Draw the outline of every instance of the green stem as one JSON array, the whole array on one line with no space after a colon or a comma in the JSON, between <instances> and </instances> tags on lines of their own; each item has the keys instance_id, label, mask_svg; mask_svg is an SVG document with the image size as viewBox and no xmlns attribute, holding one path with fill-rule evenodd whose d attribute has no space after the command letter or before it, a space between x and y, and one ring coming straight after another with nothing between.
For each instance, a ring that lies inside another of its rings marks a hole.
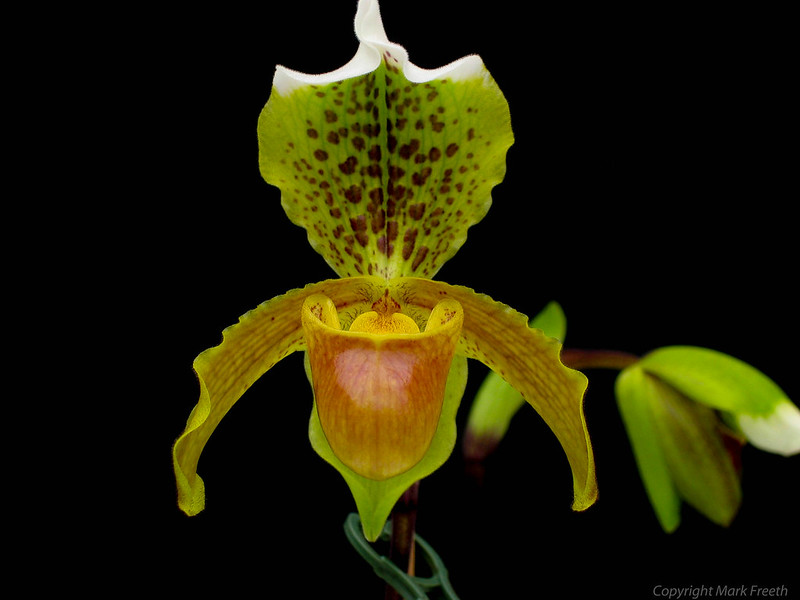
<instances>
[{"instance_id":1,"label":"green stem","mask_svg":"<svg viewBox=\"0 0 800 600\"><path fill-rule=\"evenodd\" d=\"M637 356L626 352L609 350L563 349L561 356L562 362L567 366L576 370L591 369L608 369L621 370L635 363L641 359Z\"/></svg>"}]
</instances>

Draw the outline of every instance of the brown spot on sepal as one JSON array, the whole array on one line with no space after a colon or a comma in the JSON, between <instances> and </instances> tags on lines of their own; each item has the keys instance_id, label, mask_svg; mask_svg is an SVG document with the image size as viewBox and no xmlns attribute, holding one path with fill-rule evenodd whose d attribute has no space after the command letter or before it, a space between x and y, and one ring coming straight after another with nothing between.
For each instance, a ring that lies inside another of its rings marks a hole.
<instances>
[{"instance_id":1,"label":"brown spot on sepal","mask_svg":"<svg viewBox=\"0 0 800 600\"><path fill-rule=\"evenodd\" d=\"M349 156L344 163L339 164L339 168L342 173L346 175L351 175L355 172L358 165L358 159L354 156Z\"/></svg>"}]
</instances>

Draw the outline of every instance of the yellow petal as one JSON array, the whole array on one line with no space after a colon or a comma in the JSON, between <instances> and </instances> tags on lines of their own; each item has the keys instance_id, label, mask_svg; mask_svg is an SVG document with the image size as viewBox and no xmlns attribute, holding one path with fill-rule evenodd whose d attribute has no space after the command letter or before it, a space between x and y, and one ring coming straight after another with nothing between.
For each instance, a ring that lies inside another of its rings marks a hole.
<instances>
[{"instance_id":1,"label":"yellow petal","mask_svg":"<svg viewBox=\"0 0 800 600\"><path fill-rule=\"evenodd\" d=\"M355 473L372 480L383 481L407 471L424 457L438 428L447 378L459 335L463 314L458 303L451 300L442 301L434 308L424 332L419 332L415 321L387 306L388 296L375 303L372 310L356 318L349 331L339 330L334 303L324 295L308 296L303 306L302 321L308 345L308 355L320 424L331 448L338 459Z\"/></svg>"},{"instance_id":2,"label":"yellow petal","mask_svg":"<svg viewBox=\"0 0 800 600\"><path fill-rule=\"evenodd\" d=\"M323 293L330 298L345 312L366 303L368 307L384 290L381 280L366 277L323 281L269 300L240 318L239 323L226 329L221 344L202 353L194 360L194 367L200 384L200 397L187 422L185 430L173 445L173 463L178 490L178 504L183 511L192 516L204 509L205 500L203 480L196 473L199 457L213 431L230 408L253 383L277 362L291 353L305 348L300 316L304 298L316 293Z\"/></svg>"},{"instance_id":3,"label":"yellow petal","mask_svg":"<svg viewBox=\"0 0 800 600\"><path fill-rule=\"evenodd\" d=\"M560 359L561 344L555 339L545 336L541 331L529 328L527 317L508 307L470 289L430 280L413 278L400 278L389 282L391 293L401 304L404 313L409 314L430 309L445 298L456 300L463 308L464 320L458 352L470 358L480 360L517 389L542 417L555 434L564 449L572 470L574 485L573 510L585 510L598 498L593 453L583 410L583 395L589 382L582 373L565 367Z\"/></svg>"}]
</instances>

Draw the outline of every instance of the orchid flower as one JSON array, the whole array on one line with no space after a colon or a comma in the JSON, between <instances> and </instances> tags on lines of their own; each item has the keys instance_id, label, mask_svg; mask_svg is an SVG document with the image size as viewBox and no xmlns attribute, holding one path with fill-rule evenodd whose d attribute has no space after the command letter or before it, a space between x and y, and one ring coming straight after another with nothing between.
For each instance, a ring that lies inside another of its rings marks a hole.
<instances>
[{"instance_id":1,"label":"orchid flower","mask_svg":"<svg viewBox=\"0 0 800 600\"><path fill-rule=\"evenodd\" d=\"M682 503L687 503L712 522L724 526L730 525L739 510L742 498L739 452L747 442L757 449L789 457L800 453L800 409L792 403L778 385L756 368L734 357L711 349L691 346L670 346L657 349L641 357L616 352L564 351L565 360L574 366L619 369L614 388L618 407L646 493L659 523L666 533L674 532L680 524ZM481 461L496 448L506 433L514 416L525 403L518 391L492 372L488 374L477 393L469 414L464 441L464 453L470 460ZM566 318L559 304L551 302L531 321L531 325L564 342L566 333Z\"/></svg>"},{"instance_id":2,"label":"orchid flower","mask_svg":"<svg viewBox=\"0 0 800 600\"><path fill-rule=\"evenodd\" d=\"M732 522L740 507L742 496L736 453L746 442L758 449L788 457L800 453L800 409L791 402L779 386L760 371L739 359L711 349L689 346L671 346L654 350L620 372L615 385L618 407L629 438L643 484L660 525L667 532L673 532L681 522L680 510L683 500L713 522L726 527Z\"/></svg>"},{"instance_id":3,"label":"orchid flower","mask_svg":"<svg viewBox=\"0 0 800 600\"><path fill-rule=\"evenodd\" d=\"M282 206L292 222L306 229L309 242L339 276L287 292L260 305L223 332L223 343L200 354L194 362L201 395L172 451L180 509L193 516L205 507L204 482L197 473L199 456L221 419L247 388L284 357L299 350L306 353L306 373L314 395L308 434L314 450L340 473L352 492L367 540L376 540L396 501L406 489L441 466L453 451L456 437L455 417L465 386L468 359L478 360L500 375L541 415L562 445L573 474L575 511L589 508L597 496L593 454L583 412L586 377L561 363L561 343L529 325L525 315L470 289L432 279L466 240L467 230L485 216L491 204L491 189L505 177L505 156L513 141L508 104L478 55L467 56L438 69L426 70L412 64L405 49L387 39L376 0L360 0L354 24L360 47L348 64L325 75L308 75L278 66L271 93L258 121L260 174L280 190Z\"/></svg>"}]
</instances>

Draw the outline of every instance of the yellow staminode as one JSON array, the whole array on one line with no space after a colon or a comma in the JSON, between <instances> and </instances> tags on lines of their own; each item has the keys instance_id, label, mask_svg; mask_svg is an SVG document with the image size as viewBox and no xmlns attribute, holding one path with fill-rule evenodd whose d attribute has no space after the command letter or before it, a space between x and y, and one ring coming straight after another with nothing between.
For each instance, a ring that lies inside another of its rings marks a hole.
<instances>
[{"instance_id":1,"label":"yellow staminode","mask_svg":"<svg viewBox=\"0 0 800 600\"><path fill-rule=\"evenodd\" d=\"M350 332L357 332L377 334L419 334L420 330L416 322L410 317L400 312L400 305L386 294L372 307L376 309L361 314L354 320L349 329Z\"/></svg>"}]
</instances>

